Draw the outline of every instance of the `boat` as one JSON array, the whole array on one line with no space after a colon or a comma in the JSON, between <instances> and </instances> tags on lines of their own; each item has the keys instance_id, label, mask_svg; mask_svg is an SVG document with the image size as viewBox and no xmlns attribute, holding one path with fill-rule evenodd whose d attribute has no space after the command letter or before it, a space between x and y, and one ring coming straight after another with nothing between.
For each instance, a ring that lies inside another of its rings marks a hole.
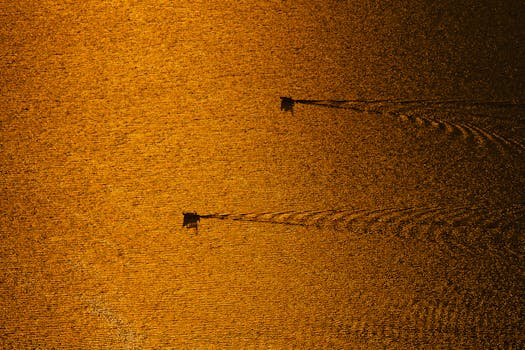
<instances>
[{"instance_id":1,"label":"boat","mask_svg":"<svg viewBox=\"0 0 525 350\"><path fill-rule=\"evenodd\" d=\"M197 228L198 224L200 220L200 215L199 215L195 212L183 212L183 227L192 228Z\"/></svg>"}]
</instances>

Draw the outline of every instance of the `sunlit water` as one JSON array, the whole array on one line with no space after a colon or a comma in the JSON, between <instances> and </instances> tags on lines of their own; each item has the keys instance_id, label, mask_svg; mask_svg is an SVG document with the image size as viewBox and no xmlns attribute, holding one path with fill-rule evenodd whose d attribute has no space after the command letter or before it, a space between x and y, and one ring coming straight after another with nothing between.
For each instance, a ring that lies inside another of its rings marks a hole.
<instances>
[{"instance_id":1,"label":"sunlit water","mask_svg":"<svg viewBox=\"0 0 525 350\"><path fill-rule=\"evenodd\" d=\"M255 6L250 2L114 2L66 2L1 4L2 26L0 146L2 295L1 347L6 348L434 348L521 348L524 344L523 328L524 300L523 260L525 116L521 41L519 9L480 5L376 6L339 1L269 1ZM182 227L182 211L201 214L197 229ZM281 95L298 99L291 110L281 110Z\"/></svg>"}]
</instances>

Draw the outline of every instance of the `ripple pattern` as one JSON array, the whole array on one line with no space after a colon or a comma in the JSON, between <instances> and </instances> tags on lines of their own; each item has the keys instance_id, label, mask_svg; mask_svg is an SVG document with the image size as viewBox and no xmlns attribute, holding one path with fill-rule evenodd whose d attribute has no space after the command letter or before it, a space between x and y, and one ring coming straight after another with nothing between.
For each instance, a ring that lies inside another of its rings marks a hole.
<instances>
[{"instance_id":1,"label":"ripple pattern","mask_svg":"<svg viewBox=\"0 0 525 350\"><path fill-rule=\"evenodd\" d=\"M199 215L203 219L216 219L311 227L330 228L339 231L350 232L354 234L380 234L386 236L393 236L406 239L419 239L447 246L452 249L459 249L476 254L482 252L498 255L509 254L518 257L524 257L523 246L515 241L504 242L497 236L482 239L472 234L472 228L485 233L490 230L500 230L525 221L525 205L519 204L508 207L493 209L483 207L461 206L442 207L438 206L432 207L392 208L372 210L341 210L295 211L233 214L215 214ZM471 230L469 234L465 234L465 229Z\"/></svg>"},{"instance_id":2,"label":"ripple pattern","mask_svg":"<svg viewBox=\"0 0 525 350\"><path fill-rule=\"evenodd\" d=\"M429 112L452 107L457 108L489 107L498 108L517 108L521 110L525 110L525 104L506 102L491 101L431 100L408 100L404 101L388 100L294 100L295 103L311 105L332 108L345 109L372 114L381 115L389 115L406 122L410 122L419 126L437 129L451 135L457 135L468 142L472 142L484 147L493 147L504 153L516 151L525 152L525 141L506 137L496 132L487 130L467 122L458 122L441 120L437 118L428 116ZM423 111L425 115L420 115Z\"/></svg>"}]
</instances>

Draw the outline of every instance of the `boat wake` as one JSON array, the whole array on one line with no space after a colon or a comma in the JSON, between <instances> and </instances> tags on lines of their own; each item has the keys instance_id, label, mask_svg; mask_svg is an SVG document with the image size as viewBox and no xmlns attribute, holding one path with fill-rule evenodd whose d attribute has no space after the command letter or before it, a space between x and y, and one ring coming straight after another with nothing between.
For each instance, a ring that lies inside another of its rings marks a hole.
<instances>
[{"instance_id":1,"label":"boat wake","mask_svg":"<svg viewBox=\"0 0 525 350\"><path fill-rule=\"evenodd\" d=\"M516 109L521 112L525 111L525 104L512 102L496 101L437 100L362 100L358 99L352 100L296 100L289 97L281 97L281 110L293 112L293 108L296 104L311 105L315 106L351 110L370 114L391 116L405 122L410 122L419 126L437 129L451 135L457 135L468 142L473 142L483 147L494 148L505 154L514 151L525 152L525 141L504 136L494 131L487 130L471 123L445 120L435 117L437 110L456 109L468 110L480 107L501 109L506 108Z\"/></svg>"},{"instance_id":2,"label":"boat wake","mask_svg":"<svg viewBox=\"0 0 525 350\"><path fill-rule=\"evenodd\" d=\"M264 223L280 225L291 225L332 229L338 231L347 232L358 235L380 235L386 237L392 237L422 240L446 246L452 249L459 249L463 251L469 251L473 254L488 253L497 255L506 254L521 258L525 256L524 244L520 229L525 222L525 204L520 204L502 208L474 207L470 206L393 208L373 210L340 210L296 211L230 214L211 214L201 215L194 213L184 214L185 227L197 227L197 220L212 219Z\"/></svg>"}]
</instances>

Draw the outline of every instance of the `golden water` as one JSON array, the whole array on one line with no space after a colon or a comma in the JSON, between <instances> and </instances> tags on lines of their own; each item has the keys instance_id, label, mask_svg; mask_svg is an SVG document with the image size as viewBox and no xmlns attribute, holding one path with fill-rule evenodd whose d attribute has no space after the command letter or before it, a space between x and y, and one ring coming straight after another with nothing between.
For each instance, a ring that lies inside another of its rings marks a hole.
<instances>
[{"instance_id":1,"label":"golden water","mask_svg":"<svg viewBox=\"0 0 525 350\"><path fill-rule=\"evenodd\" d=\"M114 348L523 348L524 282L523 278L525 150L523 56L520 9L501 5L404 5L372 6L365 2L329 1L187 1L0 1L0 89L0 184L1 280L0 348ZM336 104L337 108L297 103L291 113L280 110L280 96L318 100L388 100L380 104ZM182 211L219 215L201 219L197 230L182 228ZM404 100L477 101L482 103L400 104Z\"/></svg>"}]
</instances>

